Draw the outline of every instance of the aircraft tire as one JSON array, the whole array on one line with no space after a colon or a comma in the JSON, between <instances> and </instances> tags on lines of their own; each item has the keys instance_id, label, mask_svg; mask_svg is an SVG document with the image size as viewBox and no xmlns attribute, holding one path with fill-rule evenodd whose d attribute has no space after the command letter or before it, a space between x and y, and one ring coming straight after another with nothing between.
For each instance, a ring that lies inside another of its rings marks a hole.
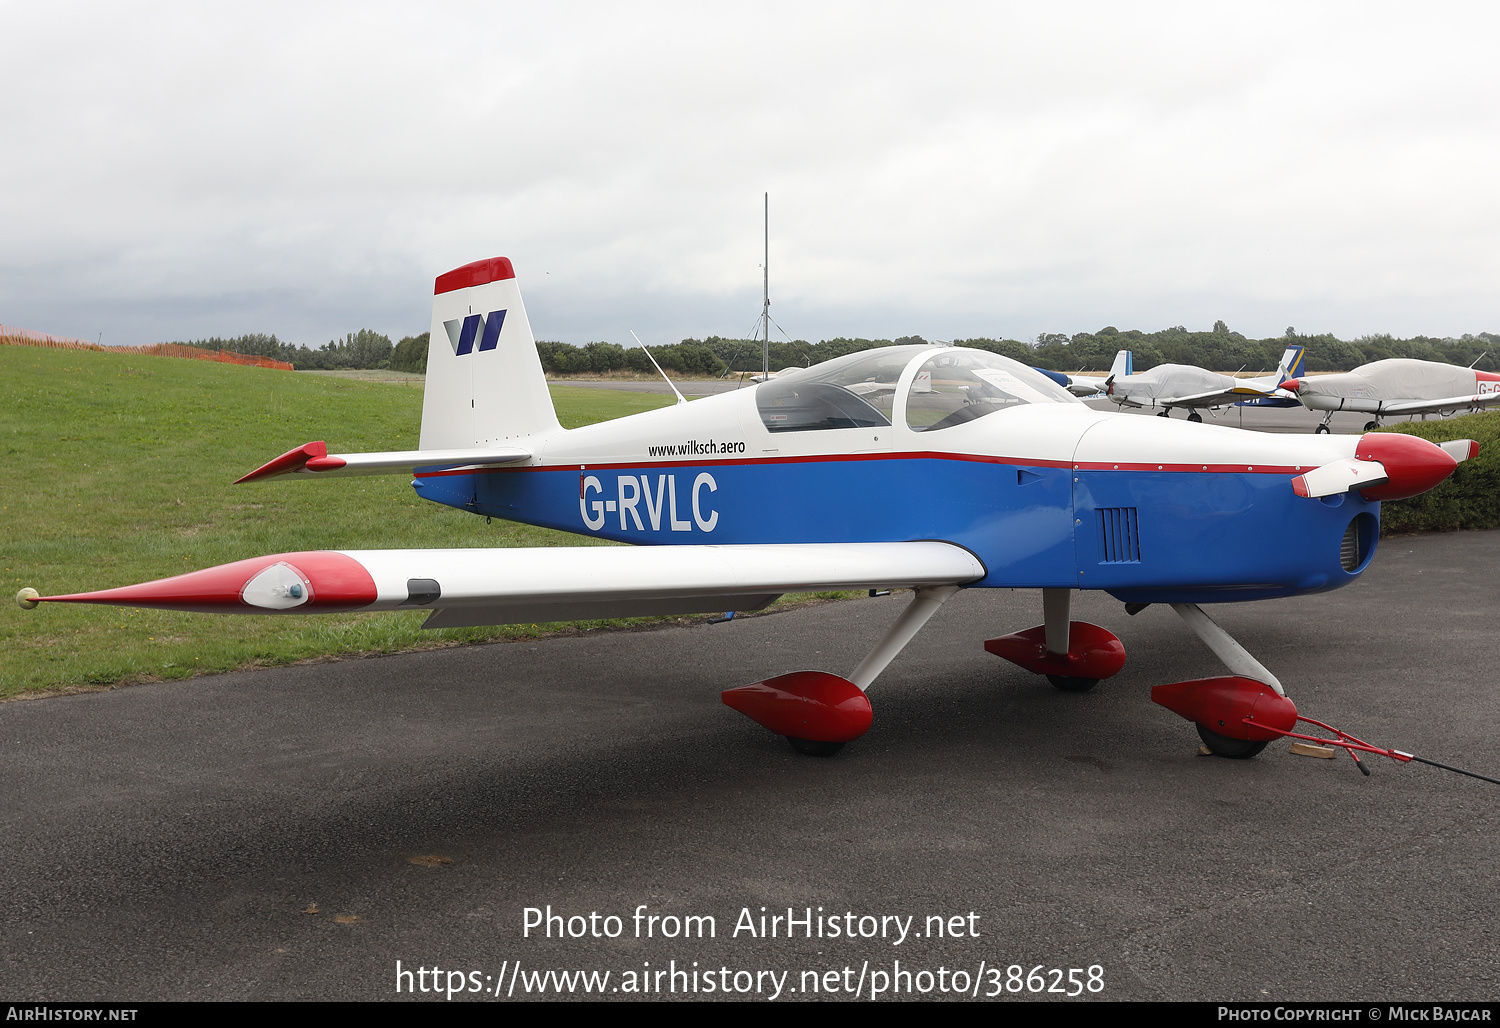
<instances>
[{"instance_id":1,"label":"aircraft tire","mask_svg":"<svg viewBox=\"0 0 1500 1028\"><path fill-rule=\"evenodd\" d=\"M1364 431L1368 432L1376 430L1379 426L1378 422L1374 421L1369 421L1364 427Z\"/></svg>"},{"instance_id":2,"label":"aircraft tire","mask_svg":"<svg viewBox=\"0 0 1500 1028\"><path fill-rule=\"evenodd\" d=\"M1315 428L1315 434L1331 434L1331 429L1326 425L1321 425L1321 424Z\"/></svg>"},{"instance_id":3,"label":"aircraft tire","mask_svg":"<svg viewBox=\"0 0 1500 1028\"><path fill-rule=\"evenodd\" d=\"M1170 410L1166 409L1159 412L1156 416L1164 418L1168 418L1170 415Z\"/></svg>"},{"instance_id":4,"label":"aircraft tire","mask_svg":"<svg viewBox=\"0 0 1500 1028\"><path fill-rule=\"evenodd\" d=\"M842 742L829 742L805 739L789 736L785 736L787 740L793 749L800 754L818 757L831 757L840 751L846 744Z\"/></svg>"},{"instance_id":5,"label":"aircraft tire","mask_svg":"<svg viewBox=\"0 0 1500 1028\"><path fill-rule=\"evenodd\" d=\"M1201 423L1203 420L1203 416L1196 411L1192 411L1187 418L1188 422Z\"/></svg>"},{"instance_id":6,"label":"aircraft tire","mask_svg":"<svg viewBox=\"0 0 1500 1028\"><path fill-rule=\"evenodd\" d=\"M1062 691L1072 693L1081 693L1089 691L1098 683L1099 679L1080 677L1055 675L1047 674L1047 679L1054 687Z\"/></svg>"},{"instance_id":7,"label":"aircraft tire","mask_svg":"<svg viewBox=\"0 0 1500 1028\"><path fill-rule=\"evenodd\" d=\"M1268 743L1263 741L1255 742L1231 738L1215 732L1199 723L1196 727L1204 745L1216 755L1232 759L1248 759L1262 751Z\"/></svg>"}]
</instances>

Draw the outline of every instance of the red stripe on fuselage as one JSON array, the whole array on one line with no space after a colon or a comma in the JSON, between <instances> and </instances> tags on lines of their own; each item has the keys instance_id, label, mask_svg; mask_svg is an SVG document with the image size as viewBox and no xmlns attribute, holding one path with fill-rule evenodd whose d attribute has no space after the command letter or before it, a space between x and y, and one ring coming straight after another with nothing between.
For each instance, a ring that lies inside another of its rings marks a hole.
<instances>
[{"instance_id":1,"label":"red stripe on fuselage","mask_svg":"<svg viewBox=\"0 0 1500 1028\"><path fill-rule=\"evenodd\" d=\"M884 460L944 460L987 463L1010 466L1095 471L1156 471L1176 473L1299 474L1318 465L1287 466L1279 465L1152 463L1073 462L983 455L935 452L884 452L800 456L720 459L710 458L691 460L655 460L648 458L633 462L572 462L518 467L461 469L419 473L413 477L423 478L492 473L507 473L585 468L589 470L621 470L637 468L727 466Z\"/></svg>"}]
</instances>

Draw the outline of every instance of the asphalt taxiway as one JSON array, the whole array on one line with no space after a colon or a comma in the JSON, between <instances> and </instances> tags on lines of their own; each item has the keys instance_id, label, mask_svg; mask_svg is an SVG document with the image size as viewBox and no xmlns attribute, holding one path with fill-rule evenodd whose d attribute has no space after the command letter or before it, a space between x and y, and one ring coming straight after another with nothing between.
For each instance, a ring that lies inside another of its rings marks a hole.
<instances>
[{"instance_id":1,"label":"asphalt taxiway","mask_svg":"<svg viewBox=\"0 0 1500 1028\"><path fill-rule=\"evenodd\" d=\"M902 595L838 602L722 623L606 633L281 668L0 705L0 995L12 1000L397 998L397 967L459 971L487 997L539 970L610 970L610 989L645 970L788 971L781 999L807 998L810 981L847 988L900 961L915 988L961 969L983 995L1012 968L1100 969L1101 999L1493 999L1500 951L1495 908L1499 786L1374 757L1368 779L1348 760L1296 757L1283 742L1248 762L1200 756L1193 727L1148 700L1151 685L1223 672L1169 608L1152 607L1134 617L1100 594L1081 595L1074 616L1115 630L1130 653L1124 672L1085 695L1065 694L984 652L981 641L1040 621L1036 593L969 591L952 600L873 686L874 729L833 759L806 758L719 702L718 691L797 668L851 669L904 603ZM1284 681L1303 712L1377 742L1500 777L1500 690L1493 673L1500 620L1500 532L1387 539L1359 582L1328 595L1213 608L1214 615ZM965 920L962 937L770 939L731 930L762 908L843 916ZM619 938L523 938L526 907L623 918ZM631 915L644 904L647 916L714 916L714 939L634 938Z\"/></svg>"}]
</instances>

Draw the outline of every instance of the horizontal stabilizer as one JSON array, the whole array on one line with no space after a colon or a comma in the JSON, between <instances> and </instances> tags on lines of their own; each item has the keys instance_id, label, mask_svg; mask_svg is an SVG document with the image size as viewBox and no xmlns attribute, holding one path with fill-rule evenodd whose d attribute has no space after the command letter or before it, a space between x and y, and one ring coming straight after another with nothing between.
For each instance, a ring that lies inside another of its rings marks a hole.
<instances>
[{"instance_id":1,"label":"horizontal stabilizer","mask_svg":"<svg viewBox=\"0 0 1500 1028\"><path fill-rule=\"evenodd\" d=\"M1157 399L1157 405L1164 407L1186 407L1190 408L1219 407L1243 401L1249 398L1262 398L1272 395L1264 390L1249 385L1239 385L1200 393Z\"/></svg>"},{"instance_id":2,"label":"horizontal stabilizer","mask_svg":"<svg viewBox=\"0 0 1500 1028\"><path fill-rule=\"evenodd\" d=\"M1384 484L1390 479L1382 463L1351 457L1321 466L1293 480L1293 488L1298 496L1316 498Z\"/></svg>"},{"instance_id":3,"label":"horizontal stabilizer","mask_svg":"<svg viewBox=\"0 0 1500 1028\"><path fill-rule=\"evenodd\" d=\"M477 448L328 454L325 442L315 441L289 451L240 478L234 484L292 473L301 473L334 476L388 474L412 474L416 469L443 470L459 467L499 465L525 460L532 455L529 449L508 445L495 445Z\"/></svg>"}]
</instances>

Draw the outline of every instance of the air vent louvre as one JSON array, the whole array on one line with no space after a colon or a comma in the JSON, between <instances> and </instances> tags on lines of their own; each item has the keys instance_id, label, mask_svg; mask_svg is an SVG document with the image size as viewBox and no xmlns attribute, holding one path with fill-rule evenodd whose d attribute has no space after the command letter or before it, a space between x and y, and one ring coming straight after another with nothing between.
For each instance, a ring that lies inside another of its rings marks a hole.
<instances>
[{"instance_id":1,"label":"air vent louvre","mask_svg":"<svg viewBox=\"0 0 1500 1028\"><path fill-rule=\"evenodd\" d=\"M1137 508L1131 507L1097 508L1100 537L1101 563L1137 563L1141 561L1138 525Z\"/></svg>"},{"instance_id":2,"label":"air vent louvre","mask_svg":"<svg viewBox=\"0 0 1500 1028\"><path fill-rule=\"evenodd\" d=\"M1340 551L1340 563L1344 570L1351 573L1362 563L1359 542L1359 518L1351 520L1343 536Z\"/></svg>"}]
</instances>

